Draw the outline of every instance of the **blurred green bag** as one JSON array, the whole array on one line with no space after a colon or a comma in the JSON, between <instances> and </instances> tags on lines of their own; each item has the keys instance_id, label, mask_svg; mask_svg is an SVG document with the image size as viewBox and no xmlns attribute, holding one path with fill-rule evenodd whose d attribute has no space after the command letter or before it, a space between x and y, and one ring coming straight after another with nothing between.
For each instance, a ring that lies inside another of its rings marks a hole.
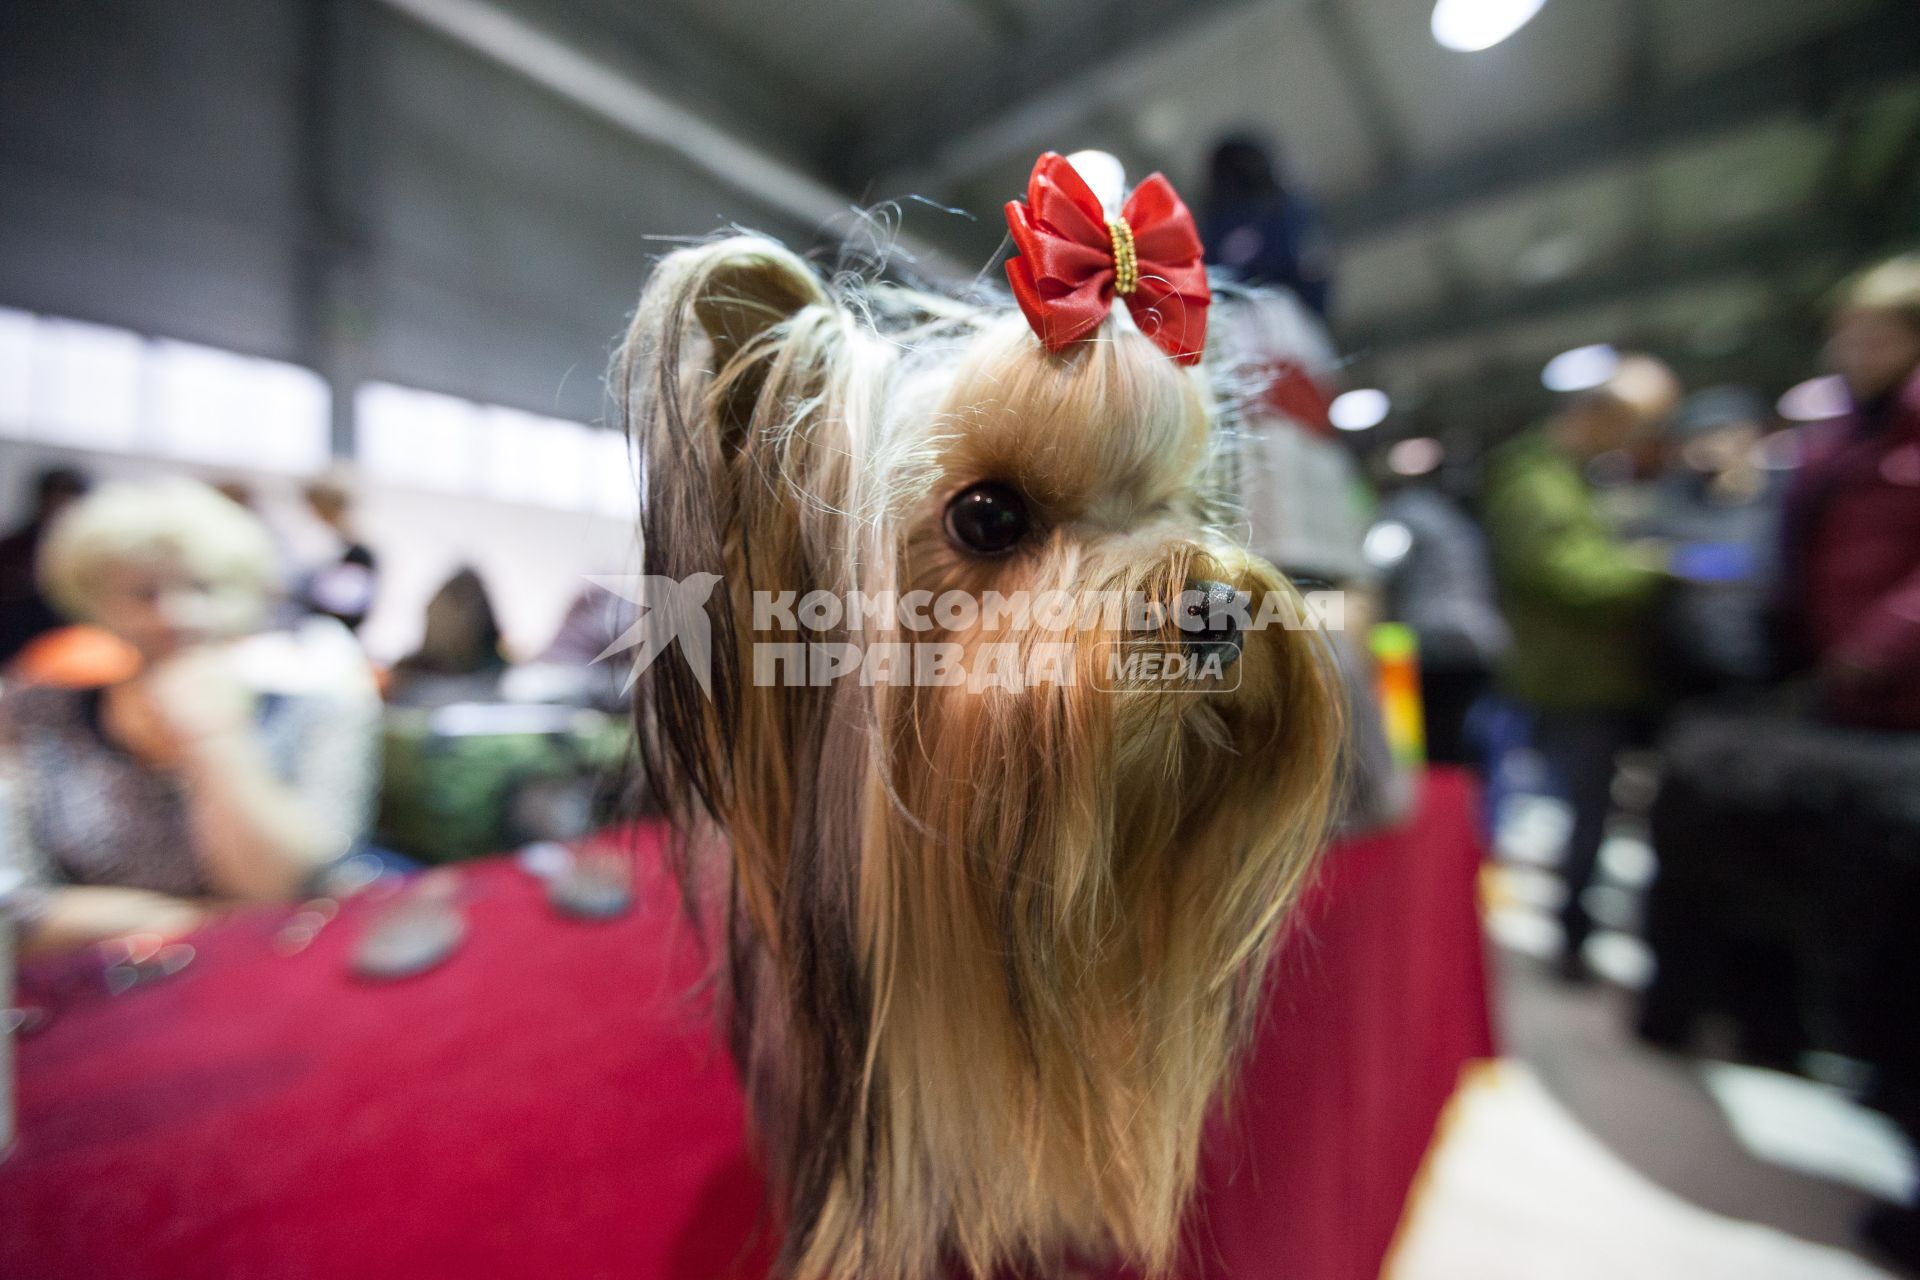
<instances>
[{"instance_id":1,"label":"blurred green bag","mask_svg":"<svg viewBox=\"0 0 1920 1280\"><path fill-rule=\"evenodd\" d=\"M384 768L375 839L394 851L425 862L440 863L509 850L534 840L575 838L619 818L629 778L631 729L625 718L580 708L530 704L460 704L436 709L389 709L384 724Z\"/></svg>"}]
</instances>

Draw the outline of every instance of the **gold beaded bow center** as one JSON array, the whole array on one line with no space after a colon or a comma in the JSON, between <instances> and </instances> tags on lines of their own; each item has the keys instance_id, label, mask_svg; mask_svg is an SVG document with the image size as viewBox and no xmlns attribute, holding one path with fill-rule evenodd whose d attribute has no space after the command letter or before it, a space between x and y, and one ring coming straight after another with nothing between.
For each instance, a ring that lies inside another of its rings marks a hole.
<instances>
[{"instance_id":1,"label":"gold beaded bow center","mask_svg":"<svg viewBox=\"0 0 1920 1280\"><path fill-rule=\"evenodd\" d=\"M1126 296L1135 291L1139 281L1138 259L1131 229L1124 218L1109 218L1107 224L1111 239L1115 270L1114 291L1117 295Z\"/></svg>"}]
</instances>

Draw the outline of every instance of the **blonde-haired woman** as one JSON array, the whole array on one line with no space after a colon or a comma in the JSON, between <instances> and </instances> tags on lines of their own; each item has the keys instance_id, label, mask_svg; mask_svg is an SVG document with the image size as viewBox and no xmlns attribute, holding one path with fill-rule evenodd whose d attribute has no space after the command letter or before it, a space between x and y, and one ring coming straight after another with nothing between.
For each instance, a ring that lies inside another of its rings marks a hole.
<instances>
[{"instance_id":1,"label":"blonde-haired woman","mask_svg":"<svg viewBox=\"0 0 1920 1280\"><path fill-rule=\"evenodd\" d=\"M133 677L101 689L22 688L0 700L0 838L28 881L13 900L27 950L51 950L132 934L177 935L191 930L222 902L290 898L357 843L368 816L374 779L378 705L368 675L344 635L327 660L278 663L283 678L262 678L262 662L233 643L262 625L280 577L268 531L248 511L197 481L104 484L61 515L42 547L39 571L47 594L62 611L115 633L141 654L141 669Z\"/></svg>"}]
</instances>

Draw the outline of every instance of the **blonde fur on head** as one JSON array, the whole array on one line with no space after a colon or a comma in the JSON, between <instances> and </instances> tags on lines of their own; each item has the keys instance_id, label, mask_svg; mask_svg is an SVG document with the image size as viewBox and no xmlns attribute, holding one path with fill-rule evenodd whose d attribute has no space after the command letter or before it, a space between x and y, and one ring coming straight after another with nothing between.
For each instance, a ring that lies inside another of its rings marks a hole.
<instances>
[{"instance_id":1,"label":"blonde fur on head","mask_svg":"<svg viewBox=\"0 0 1920 1280\"><path fill-rule=\"evenodd\" d=\"M1114 643L1180 650L1176 628L1116 633L1109 618L1064 632L996 631L983 617L911 634L896 611L855 612L798 639L859 647L943 641L971 656L1004 639L1023 652L1066 638L1070 678L1010 687L871 682L850 671L813 684L768 683L757 646L797 637L768 634L753 593L1119 592L1169 604L1196 583L1220 583L1258 599L1292 587L1227 537L1219 413L1206 371L1182 369L1139 334L1110 320L1095 339L1049 356L1015 311L877 286L829 288L807 263L770 241L740 236L669 255L647 287L616 368L617 395L644 460L642 551L647 575L715 574L711 698L671 652L641 675L636 708L648 772L681 831L678 868L690 907L720 951L726 1017L786 1232L781 1266L793 1280L919 1280L952 1266L973 1277L1117 1252L1153 1273L1171 1265L1195 1176L1201 1128L1249 1031L1268 954L1323 838L1340 724L1322 636L1275 626L1242 634L1217 686L1101 678ZM947 504L983 480L1017 493L1030 527L1008 554L979 555L955 537Z\"/></svg>"}]
</instances>

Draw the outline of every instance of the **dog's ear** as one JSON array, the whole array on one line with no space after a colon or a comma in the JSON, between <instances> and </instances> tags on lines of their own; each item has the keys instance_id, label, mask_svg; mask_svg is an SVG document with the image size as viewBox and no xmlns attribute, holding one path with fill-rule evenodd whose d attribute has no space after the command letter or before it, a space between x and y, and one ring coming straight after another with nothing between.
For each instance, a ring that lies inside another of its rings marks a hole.
<instances>
[{"instance_id":1,"label":"dog's ear","mask_svg":"<svg viewBox=\"0 0 1920 1280\"><path fill-rule=\"evenodd\" d=\"M828 304L829 297L813 267L783 246L759 236L739 236L679 251L661 261L642 298L626 358L633 358L635 340L645 338L664 371L681 376L682 343L691 330L704 338L707 356L706 404L698 407L710 415L715 444L734 445L747 428L778 347L771 332L809 306ZM674 389L683 394L688 387L681 381Z\"/></svg>"},{"instance_id":2,"label":"dog's ear","mask_svg":"<svg viewBox=\"0 0 1920 1280\"><path fill-rule=\"evenodd\" d=\"M679 250L660 261L644 290L610 378L623 423L641 459L641 562L644 575L685 582L697 575L730 575L728 545L739 538L741 485L734 468L763 395L785 402L802 399L809 379L800 354L806 343L785 341L783 326L809 308L826 309L831 300L817 273L800 257L766 238L741 236ZM707 601L713 632L711 680L697 683L685 663L667 654L647 668L637 687L644 760L658 792L667 803L695 798L712 813L730 788L730 759L741 713L736 608L747 584L729 579Z\"/></svg>"},{"instance_id":3,"label":"dog's ear","mask_svg":"<svg viewBox=\"0 0 1920 1280\"><path fill-rule=\"evenodd\" d=\"M694 301L694 313L713 347L715 371L724 392L717 407L722 416L721 429L729 434L745 428L764 381L765 363L751 359L757 343L771 330L809 305L825 303L828 297L810 266L787 250L769 241L741 238L714 247L722 252L707 272ZM748 358L748 368L736 365L744 353Z\"/></svg>"},{"instance_id":4,"label":"dog's ear","mask_svg":"<svg viewBox=\"0 0 1920 1280\"><path fill-rule=\"evenodd\" d=\"M784 414L807 398L818 379L804 338L795 336L796 327L818 333L822 324L800 324L795 318L811 309L816 321L831 323L831 297L810 264L778 244L758 236L741 236L680 250L661 260L644 290L610 378L628 435L642 460L642 548L647 573L682 579L694 572L725 574L721 544L734 520L738 486L730 472L764 396L776 403L767 412Z\"/></svg>"}]
</instances>

